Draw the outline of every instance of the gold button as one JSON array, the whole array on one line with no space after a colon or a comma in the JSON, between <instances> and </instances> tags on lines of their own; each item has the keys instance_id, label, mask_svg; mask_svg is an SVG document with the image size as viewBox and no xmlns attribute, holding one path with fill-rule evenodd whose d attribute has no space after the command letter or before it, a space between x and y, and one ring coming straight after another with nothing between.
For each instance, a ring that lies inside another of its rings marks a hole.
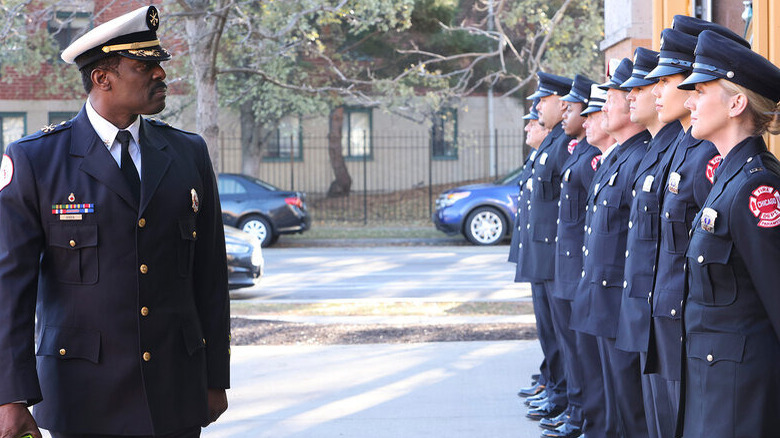
<instances>
[{"instance_id":1,"label":"gold button","mask_svg":"<svg viewBox=\"0 0 780 438\"><path fill-rule=\"evenodd\" d=\"M75 240L70 240L69 243L70 247L75 247L76 245L76 244Z\"/></svg>"},{"instance_id":2,"label":"gold button","mask_svg":"<svg viewBox=\"0 0 780 438\"><path fill-rule=\"evenodd\" d=\"M706 358L708 362L712 362L714 360L714 356L713 358L712 354L708 354L706 357Z\"/></svg>"},{"instance_id":3,"label":"gold button","mask_svg":"<svg viewBox=\"0 0 780 438\"><path fill-rule=\"evenodd\" d=\"M138 225L140 228L144 228L146 224L146 219L144 218L140 218L138 221Z\"/></svg>"},{"instance_id":4,"label":"gold button","mask_svg":"<svg viewBox=\"0 0 780 438\"><path fill-rule=\"evenodd\" d=\"M148 316L149 312L149 311L148 307L145 307L145 306L141 308L141 315L145 317L146 316Z\"/></svg>"},{"instance_id":5,"label":"gold button","mask_svg":"<svg viewBox=\"0 0 780 438\"><path fill-rule=\"evenodd\" d=\"M670 311L671 315L671 316L675 316L676 315L676 311L677 310L673 309Z\"/></svg>"},{"instance_id":6,"label":"gold button","mask_svg":"<svg viewBox=\"0 0 780 438\"><path fill-rule=\"evenodd\" d=\"M196 231L193 231L192 233L192 237L195 238L197 237L197 235Z\"/></svg>"},{"instance_id":7,"label":"gold button","mask_svg":"<svg viewBox=\"0 0 780 438\"><path fill-rule=\"evenodd\" d=\"M144 352L142 358L143 356L143 360L147 362L151 360L151 354L148 352Z\"/></svg>"},{"instance_id":8,"label":"gold button","mask_svg":"<svg viewBox=\"0 0 780 438\"><path fill-rule=\"evenodd\" d=\"M63 348L59 350L59 354L62 356L65 356L66 354L66 349Z\"/></svg>"},{"instance_id":9,"label":"gold button","mask_svg":"<svg viewBox=\"0 0 780 438\"><path fill-rule=\"evenodd\" d=\"M206 345L206 341L204 337L202 340L203 345Z\"/></svg>"},{"instance_id":10,"label":"gold button","mask_svg":"<svg viewBox=\"0 0 780 438\"><path fill-rule=\"evenodd\" d=\"M144 264L143 263L140 267L140 271L142 274L146 274L148 271L148 266Z\"/></svg>"}]
</instances>

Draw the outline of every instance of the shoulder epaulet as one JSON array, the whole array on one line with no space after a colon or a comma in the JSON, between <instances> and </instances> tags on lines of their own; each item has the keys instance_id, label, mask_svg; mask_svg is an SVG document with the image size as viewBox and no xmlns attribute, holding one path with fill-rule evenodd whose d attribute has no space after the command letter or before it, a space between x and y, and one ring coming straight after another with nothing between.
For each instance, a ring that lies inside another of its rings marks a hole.
<instances>
[{"instance_id":1,"label":"shoulder epaulet","mask_svg":"<svg viewBox=\"0 0 780 438\"><path fill-rule=\"evenodd\" d=\"M39 130L19 140L19 142L24 142L47 136L62 132L68 129L72 126L72 120L67 120L69 121L64 121L58 124L52 124L44 126Z\"/></svg>"},{"instance_id":2,"label":"shoulder epaulet","mask_svg":"<svg viewBox=\"0 0 780 438\"><path fill-rule=\"evenodd\" d=\"M743 166L742 170L749 176L766 170L763 161L761 154L753 156L747 158L746 162Z\"/></svg>"},{"instance_id":3,"label":"shoulder epaulet","mask_svg":"<svg viewBox=\"0 0 780 438\"><path fill-rule=\"evenodd\" d=\"M147 121L151 124L155 126L168 128L171 129L181 132L189 134L195 134L195 133L178 128L175 127L171 125L165 121L152 117L143 119Z\"/></svg>"}]
</instances>

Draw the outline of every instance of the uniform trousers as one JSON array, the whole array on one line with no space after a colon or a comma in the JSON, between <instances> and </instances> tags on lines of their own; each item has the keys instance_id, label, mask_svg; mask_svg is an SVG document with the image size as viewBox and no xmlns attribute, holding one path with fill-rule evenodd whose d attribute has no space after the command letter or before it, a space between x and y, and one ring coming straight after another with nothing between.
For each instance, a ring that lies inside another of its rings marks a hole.
<instances>
[{"instance_id":1,"label":"uniform trousers","mask_svg":"<svg viewBox=\"0 0 780 438\"><path fill-rule=\"evenodd\" d=\"M607 422L616 426L619 436L629 438L649 438L642 394L641 371L639 353L622 351L616 348L616 338L596 337L602 362L607 414Z\"/></svg>"},{"instance_id":2,"label":"uniform trousers","mask_svg":"<svg viewBox=\"0 0 780 438\"><path fill-rule=\"evenodd\" d=\"M550 305L556 337L563 361L565 377L564 381L566 392L559 397L550 399L555 405L568 405L571 425L582 427L582 389L581 385L582 375L578 362L576 339L576 333L568 327L571 317L571 301L550 296ZM552 283L548 283L548 291L552 290Z\"/></svg>"},{"instance_id":3,"label":"uniform trousers","mask_svg":"<svg viewBox=\"0 0 780 438\"><path fill-rule=\"evenodd\" d=\"M575 331L577 359L582 375L582 412L584 417L583 432L589 438L614 438L618 436L614 426L606 422L606 404L601 361L596 337L586 333Z\"/></svg>"},{"instance_id":4,"label":"uniform trousers","mask_svg":"<svg viewBox=\"0 0 780 438\"><path fill-rule=\"evenodd\" d=\"M553 394L562 394L565 398L565 386L558 387L563 384L564 376L564 368L559 346L557 342L551 314L549 293L544 282L531 282L533 304L538 336L546 364L547 373L546 380L546 388L549 396Z\"/></svg>"},{"instance_id":5,"label":"uniform trousers","mask_svg":"<svg viewBox=\"0 0 780 438\"><path fill-rule=\"evenodd\" d=\"M676 424L676 408L674 407L679 401L672 403L671 396L669 391L673 386L658 374L642 374L641 377L645 411L649 435L652 438L668 438L674 436ZM640 360L642 369L644 369L648 353L640 352ZM679 382L677 382L678 389L677 392L679 400Z\"/></svg>"},{"instance_id":6,"label":"uniform trousers","mask_svg":"<svg viewBox=\"0 0 780 438\"><path fill-rule=\"evenodd\" d=\"M54 431L50 431L52 438L199 438L201 435L201 429L200 425L195 427L162 435L150 435L138 436L134 435L130 436L124 435L114 435L92 434L62 433Z\"/></svg>"}]
</instances>

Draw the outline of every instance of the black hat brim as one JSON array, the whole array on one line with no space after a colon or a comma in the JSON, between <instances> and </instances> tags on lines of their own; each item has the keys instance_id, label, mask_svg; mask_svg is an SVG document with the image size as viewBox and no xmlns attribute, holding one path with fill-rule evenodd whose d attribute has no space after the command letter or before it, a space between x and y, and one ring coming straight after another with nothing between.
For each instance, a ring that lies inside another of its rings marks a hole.
<instances>
[{"instance_id":1,"label":"black hat brim","mask_svg":"<svg viewBox=\"0 0 780 438\"><path fill-rule=\"evenodd\" d=\"M644 77L647 79L657 79L666 76L671 76L677 74L682 74L686 73L690 71L683 68L670 66L666 65L659 65Z\"/></svg>"},{"instance_id":2,"label":"black hat brim","mask_svg":"<svg viewBox=\"0 0 780 438\"><path fill-rule=\"evenodd\" d=\"M624 88L630 88L641 87L650 85L654 84L658 82L656 79L656 81L648 80L632 76L631 78L619 85Z\"/></svg>"},{"instance_id":3,"label":"black hat brim","mask_svg":"<svg viewBox=\"0 0 780 438\"><path fill-rule=\"evenodd\" d=\"M526 100L532 100L537 98L541 98L552 95L552 93L547 92L539 90L536 91L536 92L526 98Z\"/></svg>"},{"instance_id":4,"label":"black hat brim","mask_svg":"<svg viewBox=\"0 0 780 438\"><path fill-rule=\"evenodd\" d=\"M602 111L602 108L604 107L596 107L590 106L580 113L581 116L585 116L589 114L598 112Z\"/></svg>"},{"instance_id":5,"label":"black hat brim","mask_svg":"<svg viewBox=\"0 0 780 438\"><path fill-rule=\"evenodd\" d=\"M694 90L697 83L701 83L713 81L721 78L721 77L705 73L699 72L694 71L691 75L678 85L677 88L684 90Z\"/></svg>"}]
</instances>

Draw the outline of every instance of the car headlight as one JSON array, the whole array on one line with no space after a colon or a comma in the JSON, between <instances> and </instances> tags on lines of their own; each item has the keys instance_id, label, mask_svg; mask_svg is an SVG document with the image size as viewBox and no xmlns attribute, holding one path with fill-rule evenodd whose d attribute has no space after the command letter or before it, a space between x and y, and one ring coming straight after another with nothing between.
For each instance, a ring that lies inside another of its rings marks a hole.
<instances>
[{"instance_id":1,"label":"car headlight","mask_svg":"<svg viewBox=\"0 0 780 438\"><path fill-rule=\"evenodd\" d=\"M470 191L463 191L459 192L456 192L445 195L440 198L440 203L441 207L447 207L452 205L458 201L464 199L470 195Z\"/></svg>"},{"instance_id":2,"label":"car headlight","mask_svg":"<svg viewBox=\"0 0 780 438\"><path fill-rule=\"evenodd\" d=\"M252 248L248 246L235 243L226 243L226 252L229 254L243 254L248 253L251 249Z\"/></svg>"}]
</instances>

